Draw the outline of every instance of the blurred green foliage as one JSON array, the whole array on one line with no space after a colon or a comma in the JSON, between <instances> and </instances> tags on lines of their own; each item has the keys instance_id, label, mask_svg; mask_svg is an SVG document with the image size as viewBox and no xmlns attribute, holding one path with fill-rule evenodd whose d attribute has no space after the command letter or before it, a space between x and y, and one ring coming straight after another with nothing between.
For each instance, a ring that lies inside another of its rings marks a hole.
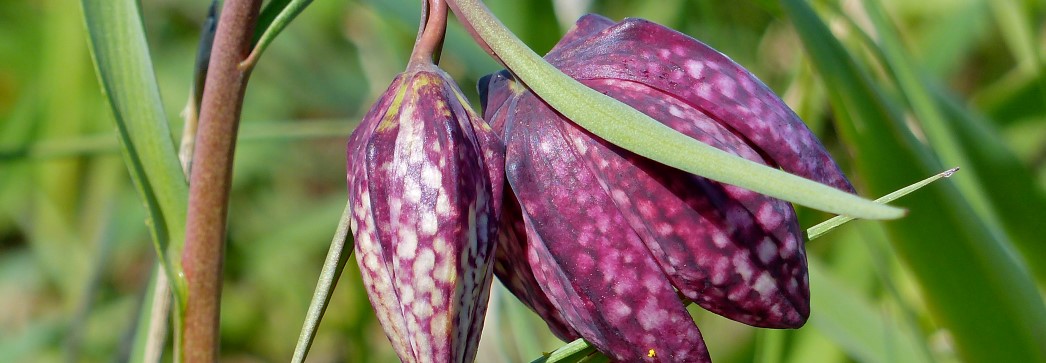
<instances>
[{"instance_id":1,"label":"blurred green foliage","mask_svg":"<svg viewBox=\"0 0 1046 363\"><path fill-rule=\"evenodd\" d=\"M882 15L859 1L813 1L817 15L841 46L842 54L796 30L794 8L771 0L724 2L702 0L608 1L488 0L493 12L540 53L548 50L576 17L587 10L615 18L644 17L678 29L722 51L763 79L803 117L844 166L863 195L873 198L957 163L965 169L943 185L894 203L912 208L912 215L903 222L855 222L809 244L813 313L807 327L789 332L754 329L691 307L716 362L921 362L982 361L992 348L970 350L957 344L1025 336L1028 332L1002 331L988 317L1012 318L1042 310L1046 207L1046 3L1014 0L882 1ZM155 257L142 206L120 155L110 108L101 92L88 51L82 16L77 0L0 2L0 362L43 361L110 361L126 354ZM406 64L418 17L417 0L316 0L270 47L255 70L247 93L236 160L222 316L223 362L283 361L290 357L327 246L344 202L344 140L370 103ZM166 112L176 141L191 83L196 44L209 1L142 1L148 40ZM395 362L395 357L363 294L355 264L349 263L311 352L311 361ZM562 345L534 315L498 287L494 295L478 362L526 362ZM448 35L442 64L478 106L474 85L479 76L500 69L454 24ZM828 216L802 209L802 226L809 227ZM996 305L1008 311L955 317ZM967 285L966 275L984 283Z\"/></svg>"}]
</instances>

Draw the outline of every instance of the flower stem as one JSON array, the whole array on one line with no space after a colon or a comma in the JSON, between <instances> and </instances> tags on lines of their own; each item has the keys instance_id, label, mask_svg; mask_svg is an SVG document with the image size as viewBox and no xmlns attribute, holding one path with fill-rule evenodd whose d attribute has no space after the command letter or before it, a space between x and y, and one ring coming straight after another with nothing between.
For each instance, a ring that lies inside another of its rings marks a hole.
<instances>
[{"instance_id":1,"label":"flower stem","mask_svg":"<svg viewBox=\"0 0 1046 363\"><path fill-rule=\"evenodd\" d=\"M422 16L417 39L410 59L412 63L418 62L433 63L438 64L445 36L448 11L447 4L444 0L422 0Z\"/></svg>"},{"instance_id":2,"label":"flower stem","mask_svg":"<svg viewBox=\"0 0 1046 363\"><path fill-rule=\"evenodd\" d=\"M256 21L262 0L227 0L223 6L217 28L201 105L197 137L190 177L189 202L186 226L186 241L183 253L183 265L187 288L181 352L186 362L212 362L217 360L219 348L219 313L228 205L235 140L249 71L238 66L249 54Z\"/></svg>"}]
</instances>

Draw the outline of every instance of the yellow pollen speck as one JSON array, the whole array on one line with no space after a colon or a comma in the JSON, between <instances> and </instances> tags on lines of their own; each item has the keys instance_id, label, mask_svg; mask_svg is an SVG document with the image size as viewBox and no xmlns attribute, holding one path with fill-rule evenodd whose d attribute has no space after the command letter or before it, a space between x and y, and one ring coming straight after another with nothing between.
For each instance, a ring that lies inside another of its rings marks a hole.
<instances>
[{"instance_id":1,"label":"yellow pollen speck","mask_svg":"<svg viewBox=\"0 0 1046 363\"><path fill-rule=\"evenodd\" d=\"M648 352L648 357L656 357L656 353L655 349L650 349Z\"/></svg>"},{"instance_id":2,"label":"yellow pollen speck","mask_svg":"<svg viewBox=\"0 0 1046 363\"><path fill-rule=\"evenodd\" d=\"M386 131L395 127L398 123L398 119L394 116L398 115L394 113L390 116L383 119L377 126L376 131Z\"/></svg>"}]
</instances>

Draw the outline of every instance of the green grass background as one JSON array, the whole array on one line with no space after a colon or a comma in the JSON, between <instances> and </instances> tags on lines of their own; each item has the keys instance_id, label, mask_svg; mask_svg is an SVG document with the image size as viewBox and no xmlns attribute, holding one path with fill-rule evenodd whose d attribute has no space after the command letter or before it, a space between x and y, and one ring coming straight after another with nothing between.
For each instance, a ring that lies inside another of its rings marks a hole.
<instances>
[{"instance_id":1,"label":"green grass background","mask_svg":"<svg viewBox=\"0 0 1046 363\"><path fill-rule=\"evenodd\" d=\"M598 12L612 18L643 17L680 30L715 47L755 73L788 102L825 143L864 196L874 198L952 166L964 168L955 177L894 203L912 211L903 222L853 222L809 244L813 314L804 329L784 331L754 329L691 307L716 362L1046 362L1046 321L1042 287L1046 286L1046 53L1046 2L1027 0L828 1L752 0L729 2L699 0L613 1L488 0L495 14L539 53L547 51L582 11ZM155 254L143 206L124 164L111 107L102 92L90 55L80 2L74 0L11 1L0 2L0 362L108 362L128 356ZM290 358L323 258L344 202L344 141L362 114L406 62L418 19L418 0L317 0L295 20L262 57L247 92L234 175L222 316L222 360L232 362L284 361ZM192 79L196 44L209 1L142 0L145 30L166 115L176 146ZM396 359L366 300L354 262L350 260L313 346L312 361L390 362ZM561 346L534 315L497 286L478 362L527 362ZM474 84L480 76L499 69L456 24L450 29L442 64L477 105ZM801 224L807 228L830 216L801 209Z\"/></svg>"}]
</instances>

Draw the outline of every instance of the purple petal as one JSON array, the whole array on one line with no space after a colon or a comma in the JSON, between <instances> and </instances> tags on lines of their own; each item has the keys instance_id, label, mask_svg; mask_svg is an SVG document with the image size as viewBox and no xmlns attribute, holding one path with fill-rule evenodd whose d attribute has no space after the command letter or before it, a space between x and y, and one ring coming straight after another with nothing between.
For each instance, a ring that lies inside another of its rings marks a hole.
<instances>
[{"instance_id":1,"label":"purple petal","mask_svg":"<svg viewBox=\"0 0 1046 363\"><path fill-rule=\"evenodd\" d=\"M510 73L506 70L502 70L482 77L478 84L478 90L480 95L483 114L483 118L488 122L498 136L502 137L503 130L505 122L505 115L499 115L499 110L508 105L509 100L514 100L513 96L518 93L512 88L517 86L513 86L514 81Z\"/></svg>"},{"instance_id":2,"label":"purple petal","mask_svg":"<svg viewBox=\"0 0 1046 363\"><path fill-rule=\"evenodd\" d=\"M349 178L357 259L373 307L401 359L410 362L422 361L451 362L471 361L475 356L489 292L494 242L497 230L500 199L502 151L493 132L462 104L460 93L443 72L433 68L409 72L393 84L350 139L349 150L350 171Z\"/></svg>"},{"instance_id":3,"label":"purple petal","mask_svg":"<svg viewBox=\"0 0 1046 363\"><path fill-rule=\"evenodd\" d=\"M531 247L528 242L527 231L522 216L522 212L515 195L510 190L504 201L495 259L494 272L510 292L542 318L554 334L563 341L572 341L581 337L568 323L541 288L526 257Z\"/></svg>"},{"instance_id":4,"label":"purple petal","mask_svg":"<svg viewBox=\"0 0 1046 363\"><path fill-rule=\"evenodd\" d=\"M822 145L799 118L767 87L752 74L721 53L694 39L666 27L641 19L627 19L582 42L573 42L569 49L564 48L547 57L549 62L569 75L580 80L603 79L617 79L639 82L685 101L728 127L769 157L773 164L789 172L852 192L852 187Z\"/></svg>"},{"instance_id":5,"label":"purple petal","mask_svg":"<svg viewBox=\"0 0 1046 363\"><path fill-rule=\"evenodd\" d=\"M507 128L506 168L508 179L523 208L530 248L527 258L542 288L567 321L587 340L614 360L629 362L657 360L664 361L708 361L708 354L697 328L666 277L608 195L567 138L565 128L575 128L573 124L564 121L533 96L521 97ZM655 350L656 358L649 357L650 350Z\"/></svg>"},{"instance_id":6,"label":"purple petal","mask_svg":"<svg viewBox=\"0 0 1046 363\"><path fill-rule=\"evenodd\" d=\"M674 169L635 155L585 133L579 132L570 136L590 168L597 174L631 225L642 238L676 287L687 297L707 309L734 320L761 327L792 328L803 325L809 313L809 298L806 262L800 231L793 209L788 203L737 187L726 185ZM641 84L615 80L591 80L586 84L637 109L679 131L707 144L760 163L766 163L749 145L716 122L684 102Z\"/></svg>"},{"instance_id":7,"label":"purple petal","mask_svg":"<svg viewBox=\"0 0 1046 363\"><path fill-rule=\"evenodd\" d=\"M576 47L578 43L586 41L589 38L616 24L614 21L601 15L595 14L586 14L579 18L574 25L557 43L549 52L545 58L553 57L559 52Z\"/></svg>"},{"instance_id":8,"label":"purple petal","mask_svg":"<svg viewBox=\"0 0 1046 363\"><path fill-rule=\"evenodd\" d=\"M539 286L525 257L530 247L527 242L526 232L520 207L513 192L509 189L504 200L495 259L494 272L510 292L542 318L556 336L565 341L571 341L580 337L574 329L570 327ZM503 135L508 117L514 112L519 93L513 90L512 79L506 70L483 77L480 83L481 94L484 98L484 114L496 134Z\"/></svg>"},{"instance_id":9,"label":"purple petal","mask_svg":"<svg viewBox=\"0 0 1046 363\"><path fill-rule=\"evenodd\" d=\"M347 178L350 202L353 210L350 226L354 233L355 251L365 286L376 314L398 356L408 357L413 355L403 316L399 313L398 298L396 298L390 270L386 266L382 245L378 243L377 226L374 217L368 183L366 165L366 146L377 125L390 110L390 106L403 89L405 80L403 75L398 75L386 91L372 107L359 125L350 136L347 148ZM387 298L375 298L380 295Z\"/></svg>"}]
</instances>

